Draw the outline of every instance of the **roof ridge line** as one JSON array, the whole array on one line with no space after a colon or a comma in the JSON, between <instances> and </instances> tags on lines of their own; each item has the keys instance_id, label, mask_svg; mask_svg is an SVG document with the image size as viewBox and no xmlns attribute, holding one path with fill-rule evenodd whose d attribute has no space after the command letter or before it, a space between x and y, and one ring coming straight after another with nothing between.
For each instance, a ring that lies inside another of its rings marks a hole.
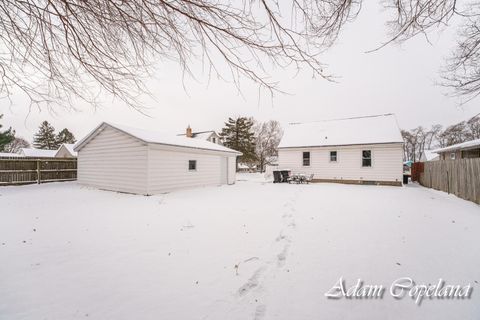
<instances>
[{"instance_id":1,"label":"roof ridge line","mask_svg":"<svg viewBox=\"0 0 480 320\"><path fill-rule=\"evenodd\" d=\"M335 121L346 120L360 119L367 118L371 118L384 116L388 116L395 115L394 113L386 113L384 114L368 115L364 116L360 116L343 118L339 118L327 119L319 120L304 122L295 122L287 123L290 125L305 124L323 122Z\"/></svg>"}]
</instances>

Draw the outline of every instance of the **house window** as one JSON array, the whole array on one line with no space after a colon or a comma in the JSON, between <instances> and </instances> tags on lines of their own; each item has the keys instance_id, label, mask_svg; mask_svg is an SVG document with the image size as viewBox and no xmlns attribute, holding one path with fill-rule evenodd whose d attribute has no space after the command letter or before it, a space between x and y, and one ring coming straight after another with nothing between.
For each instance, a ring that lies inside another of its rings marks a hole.
<instances>
[{"instance_id":1,"label":"house window","mask_svg":"<svg viewBox=\"0 0 480 320\"><path fill-rule=\"evenodd\" d=\"M196 171L197 165L197 161L195 160L189 160L189 164L188 165L189 171Z\"/></svg>"},{"instance_id":2,"label":"house window","mask_svg":"<svg viewBox=\"0 0 480 320\"><path fill-rule=\"evenodd\" d=\"M451 152L453 153L450 153L450 158L451 160L455 160L456 156L455 152Z\"/></svg>"},{"instance_id":3,"label":"house window","mask_svg":"<svg viewBox=\"0 0 480 320\"><path fill-rule=\"evenodd\" d=\"M333 162L337 162L337 151L330 151L330 161Z\"/></svg>"},{"instance_id":4,"label":"house window","mask_svg":"<svg viewBox=\"0 0 480 320\"><path fill-rule=\"evenodd\" d=\"M362 153L362 167L371 167L372 165L371 150L363 150Z\"/></svg>"},{"instance_id":5,"label":"house window","mask_svg":"<svg viewBox=\"0 0 480 320\"><path fill-rule=\"evenodd\" d=\"M310 152L303 152L303 166L310 166Z\"/></svg>"},{"instance_id":6,"label":"house window","mask_svg":"<svg viewBox=\"0 0 480 320\"><path fill-rule=\"evenodd\" d=\"M214 143L216 143L216 138L214 136L212 139L213 144Z\"/></svg>"}]
</instances>

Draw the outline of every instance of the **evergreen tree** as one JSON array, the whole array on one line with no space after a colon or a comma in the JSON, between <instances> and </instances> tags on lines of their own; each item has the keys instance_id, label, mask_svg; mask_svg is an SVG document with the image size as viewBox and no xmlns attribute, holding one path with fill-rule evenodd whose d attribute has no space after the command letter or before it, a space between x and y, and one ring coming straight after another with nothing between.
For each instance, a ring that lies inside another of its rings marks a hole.
<instances>
[{"instance_id":1,"label":"evergreen tree","mask_svg":"<svg viewBox=\"0 0 480 320\"><path fill-rule=\"evenodd\" d=\"M34 146L39 149L54 150L58 148L58 145L56 140L55 131L54 127L47 121L43 121L39 128L39 129L38 133L34 135Z\"/></svg>"},{"instance_id":2,"label":"evergreen tree","mask_svg":"<svg viewBox=\"0 0 480 320\"><path fill-rule=\"evenodd\" d=\"M10 128L9 129L5 131L1 131L0 129L0 152L4 152L6 147L9 143L13 141L15 135L15 131ZM3 115L4 114L0 114L0 119L2 119ZM0 123L0 128L1 130L2 126Z\"/></svg>"},{"instance_id":3,"label":"evergreen tree","mask_svg":"<svg viewBox=\"0 0 480 320\"><path fill-rule=\"evenodd\" d=\"M64 128L64 129L60 131L56 137L56 141L58 146L59 146L62 144L73 144L77 141L76 140L73 134L66 128Z\"/></svg>"},{"instance_id":4,"label":"evergreen tree","mask_svg":"<svg viewBox=\"0 0 480 320\"><path fill-rule=\"evenodd\" d=\"M239 117L236 119L229 118L221 132L221 136L223 137L225 146L243 153L242 157L237 157L237 170L238 168L238 162L247 163L251 163L256 160L255 147L255 135L252 128L254 124L253 119L244 117Z\"/></svg>"}]
</instances>

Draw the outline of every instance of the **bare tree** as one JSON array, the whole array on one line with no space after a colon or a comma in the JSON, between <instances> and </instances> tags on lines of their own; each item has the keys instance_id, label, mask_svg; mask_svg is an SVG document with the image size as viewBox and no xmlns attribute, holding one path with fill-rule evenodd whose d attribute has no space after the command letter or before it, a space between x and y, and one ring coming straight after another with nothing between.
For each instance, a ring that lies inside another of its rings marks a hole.
<instances>
[{"instance_id":1,"label":"bare tree","mask_svg":"<svg viewBox=\"0 0 480 320\"><path fill-rule=\"evenodd\" d=\"M452 125L446 128L439 136L439 142L441 147L444 147L464 142L469 140L469 134L467 126L465 121Z\"/></svg>"},{"instance_id":2,"label":"bare tree","mask_svg":"<svg viewBox=\"0 0 480 320\"><path fill-rule=\"evenodd\" d=\"M469 132L469 139L471 140L476 139L480 139L480 114L478 115L477 115L468 120L467 123L466 122Z\"/></svg>"},{"instance_id":3,"label":"bare tree","mask_svg":"<svg viewBox=\"0 0 480 320\"><path fill-rule=\"evenodd\" d=\"M421 126L418 127L409 131L407 130L402 130L401 132L404 142L404 160L410 160L414 162L419 161L424 150L429 150L437 145L439 136L442 134L442 125L433 125L430 130L426 129Z\"/></svg>"},{"instance_id":4,"label":"bare tree","mask_svg":"<svg viewBox=\"0 0 480 320\"><path fill-rule=\"evenodd\" d=\"M458 41L456 49L448 60L448 63L443 72L444 83L443 84L454 89L454 95L461 96L469 101L477 97L480 93L480 62L480 2L474 0L474 3L464 15L466 21L458 33Z\"/></svg>"},{"instance_id":5,"label":"bare tree","mask_svg":"<svg viewBox=\"0 0 480 320\"><path fill-rule=\"evenodd\" d=\"M425 140L425 134L424 129L420 126L410 131L402 130L401 133L404 140L404 159L405 161L409 160L415 162L420 159L421 153L423 151Z\"/></svg>"},{"instance_id":6,"label":"bare tree","mask_svg":"<svg viewBox=\"0 0 480 320\"><path fill-rule=\"evenodd\" d=\"M298 67L306 66L315 74L327 78L317 58L322 37L317 31L317 18L320 8L312 1L290 3L295 16L292 21L286 21L281 15L279 2L266 0L250 1L177 0L131 0L127 1L105 0L80 1L76 0L2 0L0 4L0 93L8 97L13 89L20 89L36 104L46 103L50 104L78 98L95 103L99 94L94 85L99 85L104 90L132 106L137 106L137 95L145 90L141 79L149 74L152 65L160 60L170 59L178 62L187 74L191 71L190 64L192 59L199 58L206 64L211 73L221 77L227 76L219 70L219 61L224 61L235 84L243 76L270 90L276 90L276 83L267 79L267 74L263 70L263 62L269 61L278 66L294 65Z\"/></svg>"},{"instance_id":7,"label":"bare tree","mask_svg":"<svg viewBox=\"0 0 480 320\"><path fill-rule=\"evenodd\" d=\"M17 153L22 148L28 148L30 147L30 143L28 141L21 137L15 137L10 143L5 146L5 152L12 153Z\"/></svg>"},{"instance_id":8,"label":"bare tree","mask_svg":"<svg viewBox=\"0 0 480 320\"><path fill-rule=\"evenodd\" d=\"M403 160L406 161L412 159L412 155L413 153L412 148L413 150L413 143L412 145L413 138L411 134L408 130L401 130L401 134L404 142L403 145Z\"/></svg>"},{"instance_id":9,"label":"bare tree","mask_svg":"<svg viewBox=\"0 0 480 320\"><path fill-rule=\"evenodd\" d=\"M429 132L429 136L428 136L426 145L425 146L426 149L429 150L438 146L439 135L442 133L443 128L441 125L437 124L432 126Z\"/></svg>"},{"instance_id":10,"label":"bare tree","mask_svg":"<svg viewBox=\"0 0 480 320\"><path fill-rule=\"evenodd\" d=\"M260 172L264 172L265 166L270 164L275 161L278 154L277 148L283 135L283 131L278 121L270 120L271 121L260 123L256 123L254 127L255 135L255 150L259 168Z\"/></svg>"},{"instance_id":11,"label":"bare tree","mask_svg":"<svg viewBox=\"0 0 480 320\"><path fill-rule=\"evenodd\" d=\"M400 130L404 141L404 160L410 160L415 161L419 160L423 151L433 149L440 146L441 148L471 140L480 138L480 114L471 118L467 121L463 121L450 126L448 126L444 131L441 125L433 125L429 131L420 126L411 130Z\"/></svg>"},{"instance_id":12,"label":"bare tree","mask_svg":"<svg viewBox=\"0 0 480 320\"><path fill-rule=\"evenodd\" d=\"M241 77L245 77L272 91L278 89L276 82L269 78L265 62L280 67L293 66L309 69L314 75L330 79L317 55L333 44L345 24L355 19L360 11L363 0L237 0L131 0L127 1L105 0L1 0L0 8L0 95L8 98L18 88L29 96L33 104L64 105L65 100L72 105L72 99L81 99L94 104L105 91L134 107L138 106L138 95L146 91L142 81L151 73L152 65L167 59L177 61L187 74L192 72L191 63L197 58L203 61L209 73L233 81L238 85ZM429 28L445 26L454 15L465 20L457 50L450 59L445 75L445 84L454 88L458 94L473 97L480 92L479 45L478 20L480 16L477 0L469 7L459 11L457 0L384 0L383 4L391 13L392 18L387 22L390 38L384 45L394 41L404 41L419 34L426 35ZM227 67L227 73L223 72L222 65Z\"/></svg>"}]
</instances>

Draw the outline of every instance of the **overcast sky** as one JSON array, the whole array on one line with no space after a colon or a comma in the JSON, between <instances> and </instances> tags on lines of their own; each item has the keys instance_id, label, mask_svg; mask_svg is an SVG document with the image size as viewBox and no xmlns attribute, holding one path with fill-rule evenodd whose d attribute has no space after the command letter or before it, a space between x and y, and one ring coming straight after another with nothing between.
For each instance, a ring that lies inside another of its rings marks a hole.
<instances>
[{"instance_id":1,"label":"overcast sky","mask_svg":"<svg viewBox=\"0 0 480 320\"><path fill-rule=\"evenodd\" d=\"M380 7L372 1L367 1L358 19L344 29L337 44L323 56L322 61L328 64L328 71L339 77L337 83L331 83L319 78L315 80L307 70L297 75L293 70L271 70L272 79L280 81L280 86L288 95L278 94L272 99L265 93L259 95L258 86L244 81L242 87L243 97L239 95L234 85L212 78L208 84L206 75L197 74L197 79L186 78L183 82L180 68L172 62L158 63L155 79L147 81L155 100L145 98L148 117L117 102L105 101L103 109L97 110L86 104L75 105L79 112L56 110L55 114L46 110L28 109L28 99L20 95L12 96L13 104L6 100L0 100L0 113L4 113L3 123L4 127L12 126L19 135L31 141L41 121L48 120L58 130L67 127L80 139L102 121L107 121L137 127L182 134L189 123L194 131L220 129L227 117L250 116L262 121L276 119L285 125L291 122L296 122L386 113L395 113L401 127L409 129L419 125L428 126L438 123L446 126L469 118L480 112L479 99L459 107L459 101L445 96L447 90L434 84L439 81L438 72L449 53L455 45L455 28L429 34L431 44L419 37L400 46L392 45L374 53L364 53L378 46L387 39L384 23L386 18Z\"/></svg>"}]
</instances>

